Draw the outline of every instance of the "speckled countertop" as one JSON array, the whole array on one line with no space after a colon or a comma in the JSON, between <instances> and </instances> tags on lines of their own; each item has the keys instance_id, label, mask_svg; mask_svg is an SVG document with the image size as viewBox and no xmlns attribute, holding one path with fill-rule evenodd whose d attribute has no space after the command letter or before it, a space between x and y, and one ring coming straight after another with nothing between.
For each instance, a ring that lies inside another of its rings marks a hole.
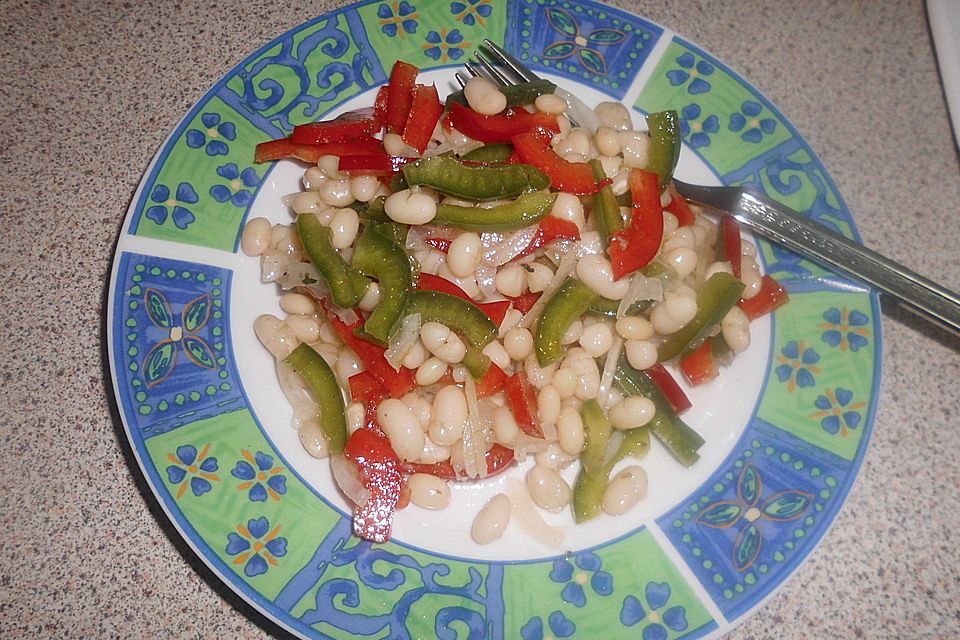
<instances>
[{"instance_id":1,"label":"speckled countertop","mask_svg":"<svg viewBox=\"0 0 960 640\"><path fill-rule=\"evenodd\" d=\"M118 229L141 175L168 132L204 91L247 54L294 25L337 5L320 1L296 8L259 2L4 2L0 3L0 163L0 228L4 248L0 256L0 337L0 434L4 443L0 464L0 636L8 637L164 637L258 638L279 632L217 584L144 497L121 442L123 435L111 411L103 360L104 291ZM715 54L757 86L796 125L831 173L868 244L957 290L960 284L960 174L922 3L901 1L626 2L614 3L669 26ZM731 635L736 638L883 637L956 637L960 631L960 394L960 342L887 307L883 325L884 379L873 441L848 502L819 547L783 589Z\"/></svg>"}]
</instances>

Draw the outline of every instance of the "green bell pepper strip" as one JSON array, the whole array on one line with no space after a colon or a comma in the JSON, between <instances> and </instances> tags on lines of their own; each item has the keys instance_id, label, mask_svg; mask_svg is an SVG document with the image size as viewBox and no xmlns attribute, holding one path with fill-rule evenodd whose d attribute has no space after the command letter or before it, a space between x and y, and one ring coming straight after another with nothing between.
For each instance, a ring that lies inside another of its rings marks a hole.
<instances>
[{"instance_id":1,"label":"green bell pepper strip","mask_svg":"<svg viewBox=\"0 0 960 640\"><path fill-rule=\"evenodd\" d=\"M557 196L547 191L537 191L523 194L512 202L489 208L482 208L441 203L437 205L436 216L431 220L430 225L456 228L480 232L489 231L509 231L521 229L537 223L548 215Z\"/></svg>"},{"instance_id":2,"label":"green bell pepper strip","mask_svg":"<svg viewBox=\"0 0 960 640\"><path fill-rule=\"evenodd\" d=\"M537 324L534 340L534 346L538 361L541 367L547 366L561 359L565 353L561 343L564 335L572 323L589 310L599 296L594 291L575 278L569 276L547 303Z\"/></svg>"},{"instance_id":3,"label":"green bell pepper strip","mask_svg":"<svg viewBox=\"0 0 960 640\"><path fill-rule=\"evenodd\" d=\"M484 376L490 365L490 359L481 352L497 335L497 327L493 322L477 305L450 294L427 290L412 290L409 295L404 315L421 314L421 323L434 322L442 323L460 336L465 342L467 349L464 364L473 377L478 380Z\"/></svg>"},{"instance_id":4,"label":"green bell pepper strip","mask_svg":"<svg viewBox=\"0 0 960 640\"><path fill-rule=\"evenodd\" d=\"M614 384L625 396L640 395L647 397L654 403L656 410L653 418L647 427L683 465L689 467L699 459L698 450L705 442L699 434L680 419L660 389L645 372L635 370L622 359L614 375Z\"/></svg>"},{"instance_id":5,"label":"green bell pepper strip","mask_svg":"<svg viewBox=\"0 0 960 640\"><path fill-rule=\"evenodd\" d=\"M446 195L477 201L515 198L526 192L547 189L550 185L550 178L534 167L526 164L494 165L467 165L450 155L442 155L421 159L404 166L403 173L409 186L420 185L429 186Z\"/></svg>"},{"instance_id":6,"label":"green bell pepper strip","mask_svg":"<svg viewBox=\"0 0 960 640\"><path fill-rule=\"evenodd\" d=\"M595 159L589 162L594 178L598 184L604 184L597 192L592 195L593 214L597 230L600 234L605 247L609 244L610 236L624 227L624 221L620 211L620 206L610 185L603 182L608 179L600 162Z\"/></svg>"},{"instance_id":7,"label":"green bell pepper strip","mask_svg":"<svg viewBox=\"0 0 960 640\"><path fill-rule=\"evenodd\" d=\"M678 113L673 110L652 113L646 117L651 139L651 144L649 150L647 169L658 174L661 193L665 190L670 183L679 158L682 137L680 119Z\"/></svg>"},{"instance_id":8,"label":"green bell pepper strip","mask_svg":"<svg viewBox=\"0 0 960 640\"><path fill-rule=\"evenodd\" d=\"M740 300L745 284L730 274L719 272L711 276L703 285L697 295L697 311L693 319L678 331L667 337L658 349L658 359L662 362L687 355L701 345L730 310Z\"/></svg>"},{"instance_id":9,"label":"green bell pepper strip","mask_svg":"<svg viewBox=\"0 0 960 640\"><path fill-rule=\"evenodd\" d=\"M353 266L365 275L376 278L379 284L381 299L364 323L363 330L365 334L381 344L387 343L394 327L403 315L409 291L413 286L411 265L405 252L393 239L385 235L373 225L367 224L355 243L353 257Z\"/></svg>"},{"instance_id":10,"label":"green bell pepper strip","mask_svg":"<svg viewBox=\"0 0 960 640\"><path fill-rule=\"evenodd\" d=\"M640 427L623 432L623 439L611 458L607 461L606 453L613 430L596 400L592 399L584 403L582 411L584 420L586 441L585 448L581 455L581 468L574 483L572 505L575 521L580 523L599 515L602 509L602 500L604 492L609 483L609 476L615 465L626 457L643 457L649 449L649 430L645 427Z\"/></svg>"},{"instance_id":11,"label":"green bell pepper strip","mask_svg":"<svg viewBox=\"0 0 960 640\"><path fill-rule=\"evenodd\" d=\"M284 359L306 382L320 408L320 426L329 443L330 452L337 453L342 451L347 440L348 432L343 395L336 377L329 365L315 350L305 343L301 343Z\"/></svg>"},{"instance_id":12,"label":"green bell pepper strip","mask_svg":"<svg viewBox=\"0 0 960 640\"><path fill-rule=\"evenodd\" d=\"M363 297L370 282L361 272L347 263L340 255L331 242L331 232L329 228L321 224L312 213L298 215L296 222L297 231L305 251L312 262L326 282L330 290L334 303L343 308L355 308Z\"/></svg>"},{"instance_id":13,"label":"green bell pepper strip","mask_svg":"<svg viewBox=\"0 0 960 640\"><path fill-rule=\"evenodd\" d=\"M491 163L496 163L505 162L514 151L513 145L506 143L490 143L477 148L461 156L461 160L468 162Z\"/></svg>"},{"instance_id":14,"label":"green bell pepper strip","mask_svg":"<svg viewBox=\"0 0 960 640\"><path fill-rule=\"evenodd\" d=\"M532 80L514 85L500 86L499 90L507 97L507 107L532 104L541 94L554 93L556 85L548 80L542 79ZM469 106L462 89L448 95L446 101L446 107L448 110L455 101L464 106Z\"/></svg>"}]
</instances>

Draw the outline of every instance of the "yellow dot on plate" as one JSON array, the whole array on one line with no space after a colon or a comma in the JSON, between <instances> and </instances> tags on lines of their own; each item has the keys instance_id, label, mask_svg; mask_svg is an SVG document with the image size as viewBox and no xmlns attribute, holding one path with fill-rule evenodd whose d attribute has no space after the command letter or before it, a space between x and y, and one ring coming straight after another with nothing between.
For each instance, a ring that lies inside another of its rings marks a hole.
<instances>
[{"instance_id":1,"label":"yellow dot on plate","mask_svg":"<svg viewBox=\"0 0 960 640\"><path fill-rule=\"evenodd\" d=\"M235 179L230 182L231 189L235 191L240 189L241 187L241 182L239 179Z\"/></svg>"},{"instance_id":2,"label":"yellow dot on plate","mask_svg":"<svg viewBox=\"0 0 960 640\"><path fill-rule=\"evenodd\" d=\"M167 207L171 207L176 206L177 203L175 199L171 198L164 203Z\"/></svg>"},{"instance_id":3,"label":"yellow dot on plate","mask_svg":"<svg viewBox=\"0 0 960 640\"><path fill-rule=\"evenodd\" d=\"M585 37L581 36L578 35L575 39L575 41L574 41L577 45L582 47L587 45L589 43L588 42Z\"/></svg>"},{"instance_id":4,"label":"yellow dot on plate","mask_svg":"<svg viewBox=\"0 0 960 640\"><path fill-rule=\"evenodd\" d=\"M657 623L661 622L661 618L659 614L655 611L650 611L647 618L650 623Z\"/></svg>"},{"instance_id":5,"label":"yellow dot on plate","mask_svg":"<svg viewBox=\"0 0 960 640\"><path fill-rule=\"evenodd\" d=\"M170 339L175 342L180 341L183 336L183 331L181 327L173 327L170 331Z\"/></svg>"},{"instance_id":6,"label":"yellow dot on plate","mask_svg":"<svg viewBox=\"0 0 960 640\"><path fill-rule=\"evenodd\" d=\"M751 523L755 521L760 517L761 513L756 507L751 507L745 512L744 517L747 521Z\"/></svg>"},{"instance_id":7,"label":"yellow dot on plate","mask_svg":"<svg viewBox=\"0 0 960 640\"><path fill-rule=\"evenodd\" d=\"M581 585L585 585L589 579L585 572L579 572L574 576L574 581Z\"/></svg>"},{"instance_id":8,"label":"yellow dot on plate","mask_svg":"<svg viewBox=\"0 0 960 640\"><path fill-rule=\"evenodd\" d=\"M207 130L207 135L214 139L217 138L219 134L215 128L211 128Z\"/></svg>"}]
</instances>

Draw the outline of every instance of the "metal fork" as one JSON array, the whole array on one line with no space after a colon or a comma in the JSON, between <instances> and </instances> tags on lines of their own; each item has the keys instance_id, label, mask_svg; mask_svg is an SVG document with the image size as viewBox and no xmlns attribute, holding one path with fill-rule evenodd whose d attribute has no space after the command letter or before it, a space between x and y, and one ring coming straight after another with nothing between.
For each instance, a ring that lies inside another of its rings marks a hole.
<instances>
[{"instance_id":1,"label":"metal fork","mask_svg":"<svg viewBox=\"0 0 960 640\"><path fill-rule=\"evenodd\" d=\"M717 187L689 184L673 178L674 185L683 197L723 215L731 215L746 228L803 256L852 277L895 297L907 309L960 336L960 296L956 293L784 206L751 189L725 186ZM478 63L466 62L466 69L472 75L486 75L502 86L540 79L537 75L492 41L487 38L476 56ZM458 72L458 81L463 85L467 80ZM569 105L569 92L564 92Z\"/></svg>"}]
</instances>

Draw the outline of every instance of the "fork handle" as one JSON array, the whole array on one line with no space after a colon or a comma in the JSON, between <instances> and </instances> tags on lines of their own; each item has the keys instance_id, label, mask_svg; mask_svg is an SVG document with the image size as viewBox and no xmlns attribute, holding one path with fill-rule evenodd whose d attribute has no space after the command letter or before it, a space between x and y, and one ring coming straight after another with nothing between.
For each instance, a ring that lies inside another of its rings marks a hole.
<instances>
[{"instance_id":1,"label":"fork handle","mask_svg":"<svg viewBox=\"0 0 960 640\"><path fill-rule=\"evenodd\" d=\"M787 248L860 280L898 298L908 309L960 336L960 296L953 292L897 263L837 233L755 193L743 192L736 207L732 208L732 215L747 227Z\"/></svg>"}]
</instances>

